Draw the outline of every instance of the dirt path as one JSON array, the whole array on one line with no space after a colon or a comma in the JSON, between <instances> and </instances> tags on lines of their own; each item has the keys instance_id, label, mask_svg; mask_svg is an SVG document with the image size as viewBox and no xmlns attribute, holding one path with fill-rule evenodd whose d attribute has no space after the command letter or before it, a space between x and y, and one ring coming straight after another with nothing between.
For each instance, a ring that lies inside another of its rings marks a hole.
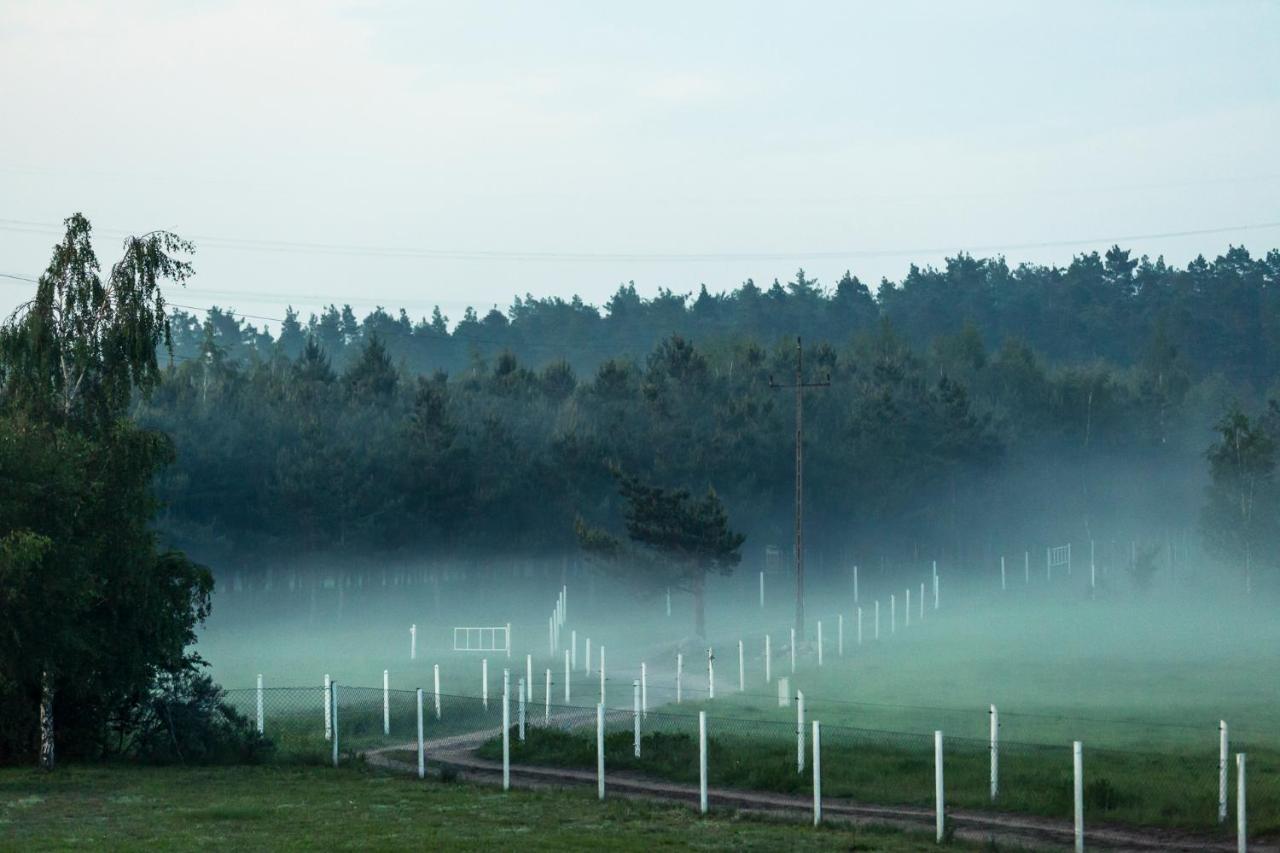
<instances>
[{"instance_id":1,"label":"dirt path","mask_svg":"<svg viewBox=\"0 0 1280 853\"><path fill-rule=\"evenodd\" d=\"M948 810L948 818L958 839L1044 849L1072 848L1074 836L1072 822L1035 816L961 809ZM1176 831L1088 824L1086 817L1086 842L1088 847L1119 851L1209 851L1213 853L1232 853L1237 849L1234 838L1205 836ZM455 768L465 780L488 784L501 783L501 763L475 757L474 750L482 743L501 734L498 727L428 741L426 747L430 762ZM916 832L934 830L934 812L929 808L880 806L824 797L822 814L825 822L889 826ZM717 788L708 788L710 806L805 821L812 821L812 797ZM674 783L628 773L606 773L607 794L697 805L699 794L697 786ZM513 785L538 788L596 785L595 771L512 764L510 770ZM415 741L364 752L365 758L373 766L404 773L416 773L416 765L394 758L388 753L417 750ZM595 717L592 709L581 714L571 713L560 723L568 725L580 724ZM1272 843L1254 843L1248 848L1256 853L1280 853L1280 848Z\"/></svg>"}]
</instances>

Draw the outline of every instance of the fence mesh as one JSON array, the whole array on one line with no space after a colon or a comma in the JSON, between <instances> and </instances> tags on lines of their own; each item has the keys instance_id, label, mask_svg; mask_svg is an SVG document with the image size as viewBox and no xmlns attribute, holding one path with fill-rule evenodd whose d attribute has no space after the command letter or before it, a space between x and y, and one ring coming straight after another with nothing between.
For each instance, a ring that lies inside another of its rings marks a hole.
<instances>
[{"instance_id":1,"label":"fence mesh","mask_svg":"<svg viewBox=\"0 0 1280 853\"><path fill-rule=\"evenodd\" d=\"M338 685L336 708L326 709L328 693L321 687L226 690L226 701L271 741L279 758L317 763L332 761L335 730L341 759L381 750L414 764L417 750L417 696L415 691ZM1219 758L1216 743L1207 735L1203 749L1131 750L1084 745L1083 796L1087 821L1206 830L1219 827ZM1073 759L1071 743L1045 744L1005 739L1004 719L994 751L989 737L943 736L943 767L946 807L995 810L1069 819L1073 812ZM823 724L821 733L822 797L862 804L932 807L934 800L934 733ZM708 711L707 734L708 783L711 788L799 795L812 794L812 720L822 716L809 710L801 727L790 706L791 719L754 718L715 714L714 700L697 704ZM669 704L639 714L639 750L634 704L605 710L605 774L623 773L693 786L699 783L699 733L696 709ZM520 731L520 704L514 694L510 701L510 755L512 764L575 770L594 775L596 766L597 708L532 700L525 703L523 738ZM462 755L502 761L502 698L425 693L422 699L426 757L432 764ZM1248 752L1250 823L1260 834L1280 829L1280 750L1262 743L1233 743L1228 768L1228 825L1234 820L1235 752ZM997 767L993 792L993 750Z\"/></svg>"}]
</instances>

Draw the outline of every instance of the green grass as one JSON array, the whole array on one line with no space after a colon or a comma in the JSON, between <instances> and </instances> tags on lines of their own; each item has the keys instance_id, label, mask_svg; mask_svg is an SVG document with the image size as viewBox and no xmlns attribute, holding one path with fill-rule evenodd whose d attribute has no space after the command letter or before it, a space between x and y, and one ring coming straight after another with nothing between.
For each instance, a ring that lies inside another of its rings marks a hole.
<instances>
[{"instance_id":1,"label":"green grass","mask_svg":"<svg viewBox=\"0 0 1280 853\"><path fill-rule=\"evenodd\" d=\"M1194 757L1098 750L1086 754L1085 808L1088 821L1192 829L1207 832L1223 831L1216 821L1217 779L1211 765ZM1072 814L1072 769L1070 749L1043 747L1006 747L1001 754L1001 795L994 807L989 798L989 753L983 743L947 742L944 761L947 803L951 806L1019 812L1069 820ZM931 805L933 794L933 751L931 738L823 729L823 796L878 804ZM811 793L811 773L797 773L795 735L780 737L769 729L721 726L721 734L708 736L709 781L712 786L800 794ZM687 721L653 713L644 726L660 729L641 736L641 758L635 758L631 731L610 731L605 736L606 769L637 772L677 782L698 782L697 738ZM595 768L595 731L530 728L523 743L512 733L512 762L552 766ZM1253 766L1250 785L1250 828L1259 835L1280 831L1280 779L1273 770L1280 765L1280 754L1272 752ZM501 760L501 740L495 737L478 750L480 757Z\"/></svg>"},{"instance_id":2,"label":"green grass","mask_svg":"<svg viewBox=\"0 0 1280 853\"><path fill-rule=\"evenodd\" d=\"M50 774L28 769L0 769L0 849L25 851L92 847L119 850L146 849L417 849L478 850L516 847L532 850L812 850L921 851L937 849L929 837L872 828L814 827L742 817L725 811L703 818L690 808L615 798L599 804L590 791L501 792L489 787L408 779L356 767L339 770L294 766L219 768L165 768L69 766Z\"/></svg>"}]
</instances>

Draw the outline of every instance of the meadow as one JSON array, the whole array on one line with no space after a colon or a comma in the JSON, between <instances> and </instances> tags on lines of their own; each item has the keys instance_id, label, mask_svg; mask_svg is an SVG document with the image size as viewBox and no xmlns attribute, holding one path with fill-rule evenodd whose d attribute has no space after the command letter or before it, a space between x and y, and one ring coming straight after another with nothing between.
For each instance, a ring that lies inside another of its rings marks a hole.
<instances>
[{"instance_id":1,"label":"meadow","mask_svg":"<svg viewBox=\"0 0 1280 853\"><path fill-rule=\"evenodd\" d=\"M200 646L224 683L247 685L253 671L312 686L302 739L313 750L325 671L340 681L350 702L363 704L346 745L386 745L414 737L413 687L432 688L431 666L440 665L445 712L437 721L428 704L428 738L497 725L503 667L510 668L512 692L532 653L535 685L529 705L530 739L513 753L513 760L589 767L595 760L590 734L532 728L546 704L545 670L552 669L552 706L599 702L598 648L608 647L607 705L628 710L641 662L645 662L646 737L658 738L642 759L646 773L687 782L696 768L695 714L705 709L711 721L711 784L806 792L809 778L795 769L796 692L804 692L807 720L821 720L824 732L824 795L870 802L926 804L932 799L932 732L945 732L949 804L1069 817L1072 740L1084 742L1087 808L1093 820L1213 830L1217 825L1218 721L1228 721L1232 752L1249 752L1251 828L1262 834L1280 829L1280 714L1274 685L1280 682L1280 633L1266 611L1252 610L1209 575L1185 569L1181 579L1138 591L1118 572L1102 576L1092 591L1082 570L1054 581L1011 574L1005 591L992 570L941 571L939 608L928 594L921 619L918 586L930 576L927 565L908 568L914 598L910 625L906 620L904 571L861 574L857 604L846 576L813 583L808 637L796 646L796 670L791 672L786 577L767 577L766 607L758 606L758 576L747 572L714 585L708 597L709 643L691 637L688 599L676 595L668 617L663 594L641 598L605 579L568 573L569 612L556 656L549 654L546 622L564 576L559 566L490 567L483 597L463 573L443 583L389 579L346 594L338 619L332 591L290 591L288 607L259 598L234 609L234 629L212 620ZM513 656L452 652L452 624L506 624L513 625ZM990 707L999 712L1000 796L993 807L988 793ZM392 670L392 732L381 733L381 670ZM611 734L610 766L629 767L630 734ZM568 704L563 693L564 652L577 630ZM716 697L708 697L706 646L715 650ZM489 658L488 709L480 706L482 657ZM408 626L418 624L418 658L408 660ZM764 634L771 638L770 681L764 680ZM592 673L585 670L585 638L596 644ZM790 679L786 708L779 706L777 679ZM745 690L739 690L737 640L742 639ZM823 663L817 666L817 621L823 622ZM881 600L880 638L875 640L872 611ZM675 654L684 655L677 703ZM863 607L862 643L856 638L858 606ZM889 589L898 598L890 630ZM248 691L236 695L242 709L252 701Z\"/></svg>"}]
</instances>

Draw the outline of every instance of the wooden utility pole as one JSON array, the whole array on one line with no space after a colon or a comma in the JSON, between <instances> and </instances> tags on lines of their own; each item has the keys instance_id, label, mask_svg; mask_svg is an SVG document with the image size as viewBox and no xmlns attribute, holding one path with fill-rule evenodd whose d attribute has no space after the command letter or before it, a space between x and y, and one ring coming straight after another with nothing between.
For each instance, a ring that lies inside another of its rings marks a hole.
<instances>
[{"instance_id":1,"label":"wooden utility pole","mask_svg":"<svg viewBox=\"0 0 1280 853\"><path fill-rule=\"evenodd\" d=\"M796 420L795 435L795 521L794 542L796 586L795 632L798 639L804 639L804 562L803 539L803 393L805 388L826 387L830 385L830 377L818 382L805 382L803 375L803 357L801 339L797 337L795 381L790 384L776 383L770 377L770 388L794 388Z\"/></svg>"}]
</instances>

